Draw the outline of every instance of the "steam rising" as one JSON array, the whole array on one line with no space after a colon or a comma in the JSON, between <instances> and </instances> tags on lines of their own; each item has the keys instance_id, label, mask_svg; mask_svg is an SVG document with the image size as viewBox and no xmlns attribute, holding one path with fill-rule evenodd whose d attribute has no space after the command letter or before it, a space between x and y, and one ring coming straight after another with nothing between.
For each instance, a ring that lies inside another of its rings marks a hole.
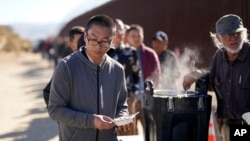
<instances>
[{"instance_id":1,"label":"steam rising","mask_svg":"<svg viewBox=\"0 0 250 141\"><path fill-rule=\"evenodd\" d=\"M177 68L178 70L173 70L173 68L170 68L166 65L162 65L164 71L162 73L161 88L164 89L168 89L170 88L179 90L183 90L182 83L184 76L185 75L193 70L196 70L195 65L198 61L200 63L201 61L198 50L187 48L189 47L185 47L183 52L180 58L176 61L178 61L177 65L178 64ZM168 78L170 77L174 77L172 76L175 75L175 72L178 71L179 69L179 71L178 75L175 80L169 81L166 80L172 80ZM195 87L191 87L191 90L195 89L193 88ZM175 87L172 86L175 85ZM167 62L170 63L172 62ZM167 61L169 61L168 59Z\"/></svg>"}]
</instances>

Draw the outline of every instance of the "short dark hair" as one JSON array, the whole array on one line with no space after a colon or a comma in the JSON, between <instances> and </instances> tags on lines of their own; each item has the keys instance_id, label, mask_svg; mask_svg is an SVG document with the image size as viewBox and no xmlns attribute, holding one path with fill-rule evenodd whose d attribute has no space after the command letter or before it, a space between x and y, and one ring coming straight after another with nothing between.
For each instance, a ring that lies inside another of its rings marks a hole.
<instances>
[{"instance_id":1,"label":"short dark hair","mask_svg":"<svg viewBox=\"0 0 250 141\"><path fill-rule=\"evenodd\" d=\"M128 33L133 30L136 30L142 33L143 34L144 34L143 27L137 24L133 24L129 26L131 27L125 31L127 32L125 33Z\"/></svg>"},{"instance_id":2,"label":"short dark hair","mask_svg":"<svg viewBox=\"0 0 250 141\"><path fill-rule=\"evenodd\" d=\"M85 29L84 27L80 26L75 26L71 28L69 32L69 40L72 40L73 39L75 34L83 34Z\"/></svg>"},{"instance_id":3,"label":"short dark hair","mask_svg":"<svg viewBox=\"0 0 250 141\"><path fill-rule=\"evenodd\" d=\"M88 31L91 27L93 25L98 25L106 27L110 29L112 35L116 34L115 33L115 23L114 23L112 18L106 15L100 14L102 15L96 15L91 17L88 21L86 27L86 32L88 32Z\"/></svg>"}]
</instances>

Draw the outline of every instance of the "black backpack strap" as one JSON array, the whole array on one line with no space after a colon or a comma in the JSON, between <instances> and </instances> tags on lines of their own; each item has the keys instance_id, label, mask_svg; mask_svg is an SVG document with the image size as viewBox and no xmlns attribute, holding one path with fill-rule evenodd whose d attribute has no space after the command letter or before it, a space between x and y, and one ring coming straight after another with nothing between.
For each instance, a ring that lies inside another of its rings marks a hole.
<instances>
[{"instance_id":1,"label":"black backpack strap","mask_svg":"<svg viewBox=\"0 0 250 141\"><path fill-rule=\"evenodd\" d=\"M49 100L50 91L52 79L51 78L48 84L47 84L43 90L43 97L47 108L48 108L48 104Z\"/></svg>"}]
</instances>

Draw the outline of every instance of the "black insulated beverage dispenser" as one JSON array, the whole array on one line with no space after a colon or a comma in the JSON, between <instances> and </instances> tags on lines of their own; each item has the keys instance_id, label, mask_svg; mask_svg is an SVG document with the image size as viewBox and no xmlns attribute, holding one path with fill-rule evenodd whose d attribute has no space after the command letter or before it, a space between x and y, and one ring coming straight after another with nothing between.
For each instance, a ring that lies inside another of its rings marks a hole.
<instances>
[{"instance_id":1,"label":"black insulated beverage dispenser","mask_svg":"<svg viewBox=\"0 0 250 141\"><path fill-rule=\"evenodd\" d=\"M208 132L209 124L211 109L211 103L212 97L206 93L205 87L201 87L201 84L203 84L203 81L199 81L199 87L194 91L188 91L188 92L172 89L164 89L154 90L153 83L150 81L145 81L145 89L142 100L142 104L144 121L143 132L144 130L144 140L147 141L208 141Z\"/></svg>"}]
</instances>

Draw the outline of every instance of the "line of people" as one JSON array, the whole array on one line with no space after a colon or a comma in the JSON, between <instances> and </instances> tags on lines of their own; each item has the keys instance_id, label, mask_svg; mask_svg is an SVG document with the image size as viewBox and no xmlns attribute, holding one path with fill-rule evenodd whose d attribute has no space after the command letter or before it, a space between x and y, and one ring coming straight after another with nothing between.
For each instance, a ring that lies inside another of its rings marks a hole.
<instances>
[{"instance_id":1,"label":"line of people","mask_svg":"<svg viewBox=\"0 0 250 141\"><path fill-rule=\"evenodd\" d=\"M51 80L51 86L49 85L45 88L44 95L47 104L50 117L59 122L60 140L79 140L84 139L88 140L117 141L116 135L133 134L138 134L137 127L132 124L116 127L113 121L114 118L134 113L138 111L142 112L140 105L140 101L144 88L144 81L148 79L153 81L155 88L167 88L176 89L175 81L180 77L180 71L178 68L178 62L174 53L168 49L168 35L162 31L156 32L152 39L152 48L145 45L143 40L144 38L143 28L137 24L133 24L128 27L119 19L113 19L106 15L97 15L90 18L81 37L77 38L78 42L78 49L69 55L61 59L56 67L55 71ZM247 85L249 81L248 76L249 69L246 67L248 63L249 45L247 38L247 30L243 26L241 19L236 15L226 15L220 19L216 24L216 33L211 35L220 47L217 52L212 62L210 73L205 74L201 71L195 70L185 76L183 82L184 89L188 89L195 81L202 77L206 77L207 81L215 90L218 102L218 116L223 122L223 134L224 139L228 137L228 131L229 122L243 121L240 115L244 112L250 110L247 103L243 103L247 97L244 93L249 93L250 88ZM241 102L243 106L234 106L234 100ZM236 88L237 82L243 88ZM142 113L139 118L143 124ZM243 94L242 96L234 96L237 94ZM226 82L233 85L228 86Z\"/></svg>"},{"instance_id":2,"label":"line of people","mask_svg":"<svg viewBox=\"0 0 250 141\"><path fill-rule=\"evenodd\" d=\"M78 49L78 41L84 32L84 27L82 26L74 26L69 30L68 35L67 37L62 37L60 36L55 38L51 37L48 37L48 39L42 40L40 40L37 46L38 51L41 52L43 58L48 60L49 62L53 62L53 66L56 66L59 60L63 58L72 53Z\"/></svg>"},{"instance_id":3,"label":"line of people","mask_svg":"<svg viewBox=\"0 0 250 141\"><path fill-rule=\"evenodd\" d=\"M140 102L142 93L144 89L144 81L147 79L152 80L154 83L156 88L161 88L161 71L166 73L162 66L172 67L176 69L169 69L168 68L168 73L172 70L174 71L175 75L168 75L177 78L179 74L177 60L173 53L167 49L168 38L165 32L160 31L155 34L152 40L153 48L147 46L143 43L144 37L143 29L140 25L134 24L129 26L124 24L122 20L118 19L112 19L112 21L115 25L115 29L114 38L112 38L112 43L106 45L111 47L107 50L106 54L121 64L124 68L125 76L126 89L128 93L128 97L127 101L128 105L128 113L132 114L140 110L139 118L135 119L134 126L132 126L130 130L122 129L118 130L117 133L119 135L134 135L138 134L137 123L138 119L143 123L142 111ZM89 39L87 33L86 28L84 34L84 27L76 26L69 31L69 35L70 39L68 43L68 47L63 46L61 50L57 48L58 54L64 54L58 57L57 60L62 58L71 56L74 51L84 51L88 47L86 43L93 43L102 47L104 44L104 42L98 42L94 40ZM53 84L53 77L43 91L45 101L49 109L49 104L51 91ZM85 53L84 54L90 59L92 58ZM174 78L172 78L173 81L169 84L173 84ZM174 86L168 87L165 85L168 88L174 88ZM98 55L98 51L95 51L96 55ZM97 20L95 24L99 25ZM106 16L101 15L103 16L99 16L103 18ZM170 60L172 61L165 61Z\"/></svg>"}]
</instances>

